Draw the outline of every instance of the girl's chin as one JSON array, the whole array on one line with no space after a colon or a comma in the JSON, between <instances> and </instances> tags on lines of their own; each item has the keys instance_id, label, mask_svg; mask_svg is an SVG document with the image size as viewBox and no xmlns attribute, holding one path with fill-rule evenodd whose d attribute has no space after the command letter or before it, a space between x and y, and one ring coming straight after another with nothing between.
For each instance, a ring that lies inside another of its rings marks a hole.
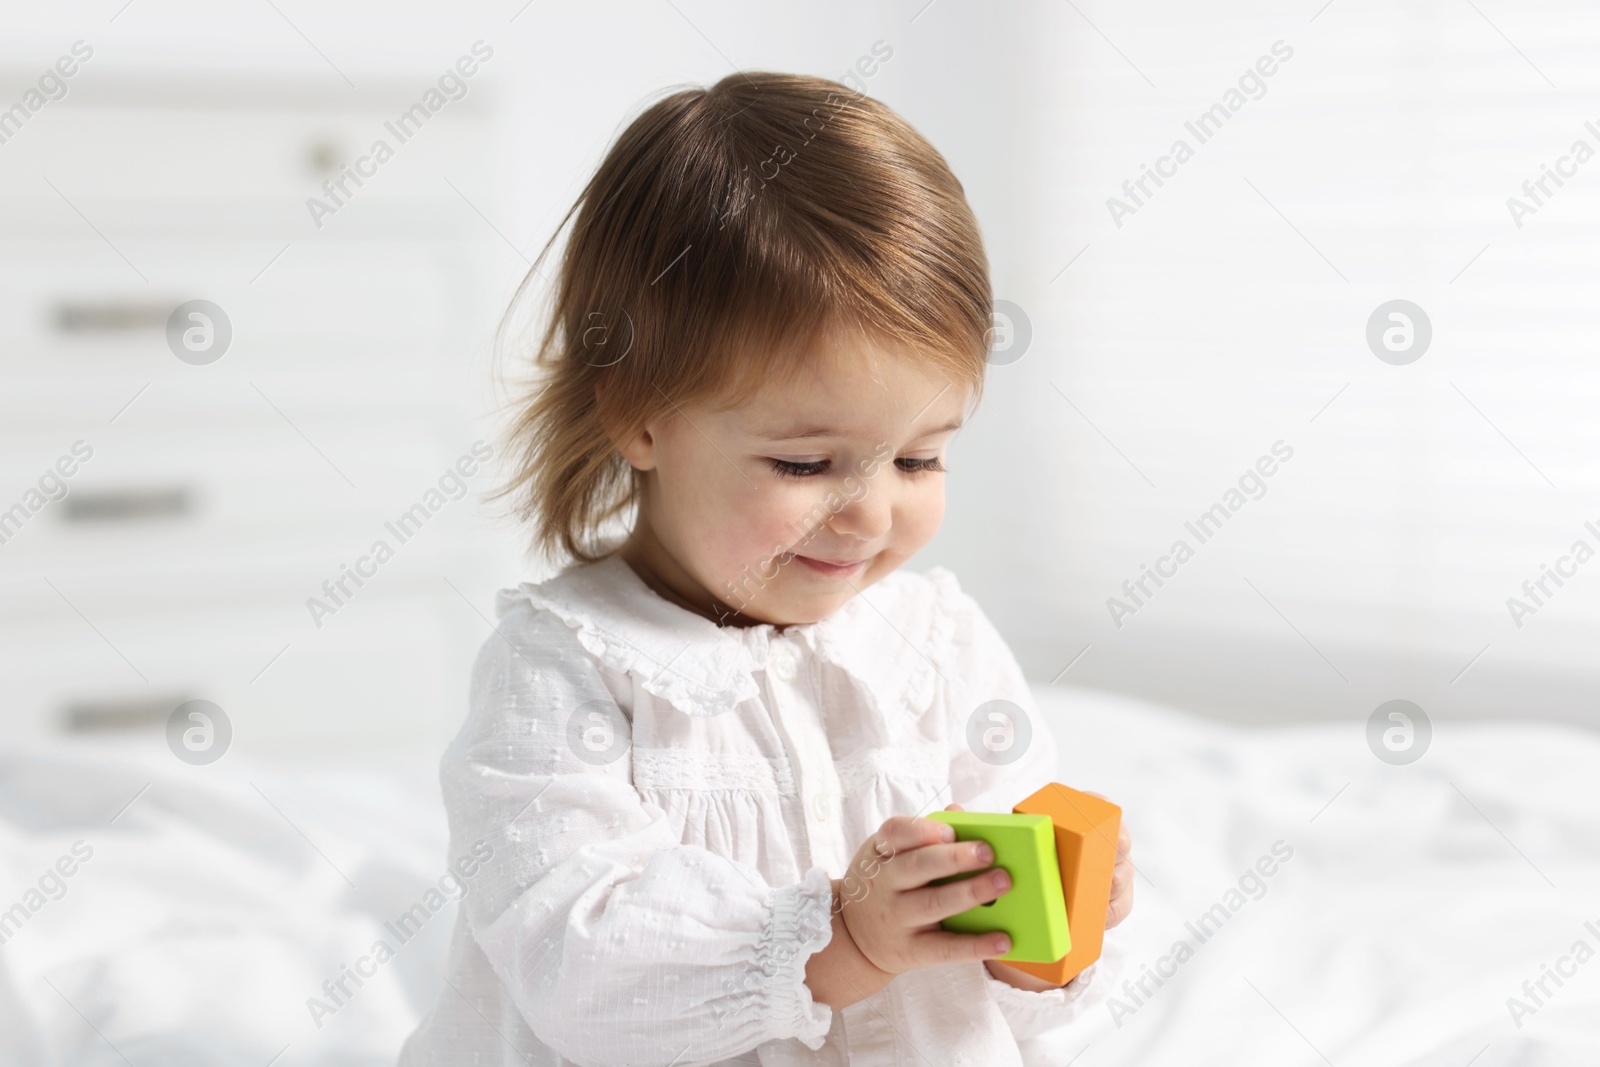
<instances>
[{"instance_id":1,"label":"girl's chin","mask_svg":"<svg viewBox=\"0 0 1600 1067\"><path fill-rule=\"evenodd\" d=\"M835 612L855 594L855 590L845 583L833 583L839 589L820 589L780 590L769 588L766 595L742 606L737 603L729 605L721 624L746 627L765 624L780 627L806 625L824 620Z\"/></svg>"}]
</instances>

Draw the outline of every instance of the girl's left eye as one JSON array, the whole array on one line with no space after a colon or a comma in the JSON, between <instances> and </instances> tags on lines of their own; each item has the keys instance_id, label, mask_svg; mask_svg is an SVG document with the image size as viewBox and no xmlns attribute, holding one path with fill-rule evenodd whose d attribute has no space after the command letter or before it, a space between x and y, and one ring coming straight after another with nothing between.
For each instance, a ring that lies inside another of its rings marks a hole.
<instances>
[{"instance_id":1,"label":"girl's left eye","mask_svg":"<svg viewBox=\"0 0 1600 1067\"><path fill-rule=\"evenodd\" d=\"M773 458L767 460L780 477L805 477L819 474L828 468L828 461L795 462ZM899 469L908 474L945 471L940 459L936 457L921 459L906 457L895 460Z\"/></svg>"},{"instance_id":2,"label":"girl's left eye","mask_svg":"<svg viewBox=\"0 0 1600 1067\"><path fill-rule=\"evenodd\" d=\"M818 474L825 470L828 464L826 460L821 461L803 462L788 461L774 458L768 460L776 473L782 477L804 477Z\"/></svg>"}]
</instances>

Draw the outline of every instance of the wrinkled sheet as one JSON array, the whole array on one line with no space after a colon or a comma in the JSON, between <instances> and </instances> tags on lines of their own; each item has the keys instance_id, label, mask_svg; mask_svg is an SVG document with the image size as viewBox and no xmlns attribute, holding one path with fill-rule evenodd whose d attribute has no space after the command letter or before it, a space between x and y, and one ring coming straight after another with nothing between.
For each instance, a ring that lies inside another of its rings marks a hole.
<instances>
[{"instance_id":1,"label":"wrinkled sheet","mask_svg":"<svg viewBox=\"0 0 1600 1067\"><path fill-rule=\"evenodd\" d=\"M1148 703L1085 690L1040 686L1039 699L1062 745L1061 781L1105 794L1122 805L1135 838L1137 903L1132 917L1112 935L1131 988L1049 1048L1033 1049L1038 1062L1108 1065L1447 1067L1600 1063L1600 957L1576 962L1575 943L1600 951L1600 734L1547 725L1436 723L1430 750L1412 766L1388 766L1368 751L1363 722L1260 730L1227 727ZM315 770L254 763L233 752L209 768L182 765L160 745L57 744L10 750L0 758L0 913L23 900L79 841L91 852L0 946L0 1064L35 1064L387 1064L436 996L456 907L449 901L405 942L385 927L441 883L447 839L433 752L363 770ZM329 1014L307 1005L381 939L399 948ZM1523 988L1545 977L1539 1004ZM1545 966L1571 971L1558 987ZM1511 996L1531 1009L1513 1018Z\"/></svg>"},{"instance_id":2,"label":"wrinkled sheet","mask_svg":"<svg viewBox=\"0 0 1600 1067\"><path fill-rule=\"evenodd\" d=\"M0 756L0 909L9 908L79 841L93 853L65 882L66 894L43 905L0 949L0 1065L233 1065L392 1064L404 1038L438 994L455 906L448 902L405 942L382 927L416 904L445 872L446 831L433 756L367 771L294 771L249 762L234 752L204 768L181 764L161 743L131 749L53 745ZM346 978L349 993L331 1014L313 1013L306 1002L385 937L397 951L359 986Z\"/></svg>"},{"instance_id":3,"label":"wrinkled sheet","mask_svg":"<svg viewBox=\"0 0 1600 1067\"><path fill-rule=\"evenodd\" d=\"M1040 689L1062 742L1063 781L1118 800L1135 839L1136 903L1132 918L1110 934L1123 942L1135 977L1147 966L1173 975L1121 999L1132 1011L1109 1006L1095 1033L1077 1033L1064 1060L1087 1046L1074 1067L1111 1065L1413 1067L1600 1064L1600 957L1559 965L1574 974L1535 1003L1523 993L1581 941L1600 953L1600 735L1567 727L1523 723L1465 724L1434 718L1432 744L1418 761L1403 767L1383 763L1367 748L1365 722L1248 730L1218 725L1135 701L1081 691ZM1258 888L1246 875L1280 841L1293 852ZM1228 915L1198 928L1204 940L1186 927L1221 903ZM1515 995L1534 1010L1514 1017L1506 1001ZM1189 943L1193 955L1177 963L1179 940Z\"/></svg>"}]
</instances>

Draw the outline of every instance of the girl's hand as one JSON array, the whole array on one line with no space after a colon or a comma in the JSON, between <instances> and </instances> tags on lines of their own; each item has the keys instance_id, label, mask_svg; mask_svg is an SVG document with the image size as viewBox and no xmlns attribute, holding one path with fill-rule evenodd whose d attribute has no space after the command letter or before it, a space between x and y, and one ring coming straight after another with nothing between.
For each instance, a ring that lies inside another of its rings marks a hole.
<instances>
[{"instance_id":1,"label":"girl's hand","mask_svg":"<svg viewBox=\"0 0 1600 1067\"><path fill-rule=\"evenodd\" d=\"M894 975L916 968L991 958L1011 950L1009 938L1002 933L972 935L943 931L940 920L996 899L1011 888L1010 877L1003 870L938 886L927 885L936 879L989 867L995 862L991 846L979 841L952 843L945 836L950 827L926 818L899 816L889 818L859 849L841 886L843 924L865 959L887 974Z\"/></svg>"},{"instance_id":2,"label":"girl's hand","mask_svg":"<svg viewBox=\"0 0 1600 1067\"><path fill-rule=\"evenodd\" d=\"M1113 928L1125 919L1131 911L1134 901L1134 870L1130 857L1132 846L1131 836L1124 821L1120 826L1110 899L1106 919L1106 929Z\"/></svg>"},{"instance_id":3,"label":"girl's hand","mask_svg":"<svg viewBox=\"0 0 1600 1067\"><path fill-rule=\"evenodd\" d=\"M1131 835L1125 822L1119 820L1119 835L1112 884L1105 925L1107 930L1115 927L1128 917L1134 902L1133 866L1130 858L1132 847ZM964 811L959 804L950 804L945 810ZM1102 799L1109 799L1098 793L1089 793Z\"/></svg>"},{"instance_id":4,"label":"girl's hand","mask_svg":"<svg viewBox=\"0 0 1600 1067\"><path fill-rule=\"evenodd\" d=\"M1131 836L1125 824L1119 822L1119 835L1110 900L1107 913L1106 928L1112 928L1128 916L1133 904L1133 868L1129 856L1132 847ZM985 966L993 977L1026 991L1041 991L1060 987L993 959L985 959ZM963 807L958 804L949 804L945 810L962 811ZM1091 794L1107 799L1099 794Z\"/></svg>"}]
</instances>

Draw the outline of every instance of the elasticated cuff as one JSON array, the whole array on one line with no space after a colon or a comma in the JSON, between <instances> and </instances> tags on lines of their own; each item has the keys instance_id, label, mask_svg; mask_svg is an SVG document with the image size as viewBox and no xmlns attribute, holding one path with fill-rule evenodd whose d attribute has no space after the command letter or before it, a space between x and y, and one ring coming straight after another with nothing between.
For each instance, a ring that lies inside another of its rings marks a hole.
<instances>
[{"instance_id":1,"label":"elasticated cuff","mask_svg":"<svg viewBox=\"0 0 1600 1067\"><path fill-rule=\"evenodd\" d=\"M820 1048L832 1024L832 1008L813 1000L809 987L805 983L805 968L810 957L832 940L832 883L825 869L813 866L798 883L774 888L770 896L771 915L757 947L756 965L766 980L766 1009L774 1020L774 1029L785 1035L797 1038L813 1050Z\"/></svg>"},{"instance_id":2,"label":"elasticated cuff","mask_svg":"<svg viewBox=\"0 0 1600 1067\"><path fill-rule=\"evenodd\" d=\"M1099 962L1091 965L1063 986L1037 991L1020 989L995 977L985 969L985 976L996 1002L1019 1040L1042 1034L1075 1020L1081 1013L1073 1006L1090 988Z\"/></svg>"}]
</instances>

